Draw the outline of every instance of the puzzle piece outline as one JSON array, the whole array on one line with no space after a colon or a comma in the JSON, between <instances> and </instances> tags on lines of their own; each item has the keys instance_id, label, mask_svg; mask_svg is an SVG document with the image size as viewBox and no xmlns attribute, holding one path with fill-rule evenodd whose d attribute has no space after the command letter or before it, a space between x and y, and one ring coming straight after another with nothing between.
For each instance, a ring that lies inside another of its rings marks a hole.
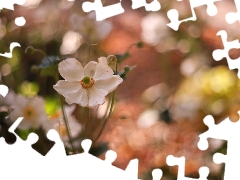
<instances>
[{"instance_id":1,"label":"puzzle piece outline","mask_svg":"<svg viewBox=\"0 0 240 180\"><path fill-rule=\"evenodd\" d=\"M191 9L192 16L188 18L181 20L179 20L179 14L177 10L176 9L172 9L167 12L168 19L171 21L166 25L176 31L178 30L181 23L189 21L196 21L197 19L196 13L195 12L195 8L205 5L207 5L207 13L209 16L213 16L217 14L218 10L214 4L215 2L222 1L220 0L203 0L199 1L193 0L189 0L190 5Z\"/></svg>"},{"instance_id":2,"label":"puzzle piece outline","mask_svg":"<svg viewBox=\"0 0 240 180\"><path fill-rule=\"evenodd\" d=\"M216 164L225 163L225 167L224 178L225 180L236 179L240 178L240 173L235 163L236 162L240 161L239 153L240 149L240 145L237 138L238 138L240 134L239 130L240 128L240 121L235 122L231 122L229 118L230 117L228 117L218 124L214 124L214 118L210 115L209 115L204 118L204 123L209 129L203 133L199 135L200 140L199 138L198 146L200 150L206 150L208 147L208 143L207 139L210 138L225 140L227 141L227 151L226 155L221 154L216 152L213 156L213 160ZM238 113L240 116L240 111ZM227 133L223 132L227 131Z\"/></svg>"},{"instance_id":3,"label":"puzzle piece outline","mask_svg":"<svg viewBox=\"0 0 240 180\"><path fill-rule=\"evenodd\" d=\"M166 159L166 162L168 166L178 166L178 171L177 180L194 180L195 178L186 177L185 174L185 157L183 156L179 157L175 157L172 155L168 155ZM199 178L196 179L200 180L207 180L207 178L209 174L209 168L206 166L202 166L201 168L200 166L199 173Z\"/></svg>"},{"instance_id":4,"label":"puzzle piece outline","mask_svg":"<svg viewBox=\"0 0 240 180\"><path fill-rule=\"evenodd\" d=\"M223 44L224 48L222 49L217 49L212 52L213 59L215 59L217 61L221 60L225 58L226 58L228 64L229 70L238 69L238 78L240 78L240 61L237 60L240 60L240 57L236 59L234 59L230 58L229 53L230 50L232 49L236 49L240 48L240 44L238 39L231 41L227 41L227 36L228 36L226 31L224 30L219 30L216 35L221 37Z\"/></svg>"}]
</instances>

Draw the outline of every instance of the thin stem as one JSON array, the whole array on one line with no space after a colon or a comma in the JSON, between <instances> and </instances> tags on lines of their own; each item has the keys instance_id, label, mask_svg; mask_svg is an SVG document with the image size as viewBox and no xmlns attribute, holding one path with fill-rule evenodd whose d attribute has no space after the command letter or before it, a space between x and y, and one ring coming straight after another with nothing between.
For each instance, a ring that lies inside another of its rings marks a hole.
<instances>
[{"instance_id":1,"label":"thin stem","mask_svg":"<svg viewBox=\"0 0 240 180\"><path fill-rule=\"evenodd\" d=\"M75 149L73 141L69 127L67 118L63 105L63 100L61 94L60 96L61 108L63 116L63 118L67 131L67 132L69 139L73 152L76 152Z\"/></svg>"},{"instance_id":2,"label":"thin stem","mask_svg":"<svg viewBox=\"0 0 240 180\"><path fill-rule=\"evenodd\" d=\"M108 115L104 121L103 125L100 131L95 140L95 143L97 141L102 134L103 131L105 127L112 112L113 108L115 93L115 89L112 94L112 98L111 103L110 110Z\"/></svg>"},{"instance_id":3,"label":"thin stem","mask_svg":"<svg viewBox=\"0 0 240 180\"><path fill-rule=\"evenodd\" d=\"M95 140L95 143L97 141L102 134L103 131L105 127L112 112L114 103L115 95L115 89L112 94L111 101L110 110L108 115L105 119L102 127L100 131ZM117 65L117 61L116 63L116 75L118 70Z\"/></svg>"},{"instance_id":4,"label":"thin stem","mask_svg":"<svg viewBox=\"0 0 240 180\"><path fill-rule=\"evenodd\" d=\"M100 105L97 105L94 110L94 114L93 112L94 115L92 119L89 123L89 131L87 132L91 131L92 127L93 129L93 125L96 121L97 114L99 106Z\"/></svg>"},{"instance_id":5,"label":"thin stem","mask_svg":"<svg viewBox=\"0 0 240 180\"><path fill-rule=\"evenodd\" d=\"M138 44L139 43L134 43L136 44L132 44L128 49L127 52L129 52L132 47Z\"/></svg>"},{"instance_id":6,"label":"thin stem","mask_svg":"<svg viewBox=\"0 0 240 180\"><path fill-rule=\"evenodd\" d=\"M88 121L86 122L84 135L83 137L84 139L86 135L86 138L88 134L87 133L88 128L91 117L90 119L90 108L88 108Z\"/></svg>"}]
</instances>

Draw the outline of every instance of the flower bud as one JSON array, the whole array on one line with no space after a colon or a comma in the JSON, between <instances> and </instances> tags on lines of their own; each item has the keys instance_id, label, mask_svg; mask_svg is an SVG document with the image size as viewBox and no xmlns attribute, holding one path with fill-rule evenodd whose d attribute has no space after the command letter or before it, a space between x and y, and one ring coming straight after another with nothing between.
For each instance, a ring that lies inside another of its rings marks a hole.
<instances>
[{"instance_id":1,"label":"flower bud","mask_svg":"<svg viewBox=\"0 0 240 180\"><path fill-rule=\"evenodd\" d=\"M144 46L142 42L139 42L136 44L138 48L143 48L143 46Z\"/></svg>"},{"instance_id":2,"label":"flower bud","mask_svg":"<svg viewBox=\"0 0 240 180\"><path fill-rule=\"evenodd\" d=\"M117 63L117 59L115 55L109 55L107 58L108 64L111 65Z\"/></svg>"},{"instance_id":3,"label":"flower bud","mask_svg":"<svg viewBox=\"0 0 240 180\"><path fill-rule=\"evenodd\" d=\"M130 67L127 65L128 66L124 66L124 72L127 73L130 71Z\"/></svg>"},{"instance_id":4,"label":"flower bud","mask_svg":"<svg viewBox=\"0 0 240 180\"><path fill-rule=\"evenodd\" d=\"M29 46L25 49L25 53L29 54L30 55L34 54L35 53L35 49L31 46Z\"/></svg>"}]
</instances>

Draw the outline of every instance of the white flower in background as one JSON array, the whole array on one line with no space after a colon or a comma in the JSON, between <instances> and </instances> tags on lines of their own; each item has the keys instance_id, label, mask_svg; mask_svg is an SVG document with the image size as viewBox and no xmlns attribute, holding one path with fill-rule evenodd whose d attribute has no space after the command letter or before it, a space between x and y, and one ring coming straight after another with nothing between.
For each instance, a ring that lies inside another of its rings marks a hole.
<instances>
[{"instance_id":1,"label":"white flower in background","mask_svg":"<svg viewBox=\"0 0 240 180\"><path fill-rule=\"evenodd\" d=\"M0 106L4 106L8 107L12 105L15 100L16 95L14 91L10 90L9 91L8 93L4 98L1 94L0 97Z\"/></svg>"},{"instance_id":2,"label":"white flower in background","mask_svg":"<svg viewBox=\"0 0 240 180\"><path fill-rule=\"evenodd\" d=\"M63 118L63 115L61 109L59 109L53 114L48 117L48 122L44 125L44 129L48 130L53 129L57 130L63 142L70 140L69 139L66 126L65 125ZM72 114L75 109L76 106L74 105L70 105L72 106L64 106L64 109L66 114L69 127L71 134L72 137L76 137L81 131L82 130L82 126L75 118Z\"/></svg>"},{"instance_id":3,"label":"white flower in background","mask_svg":"<svg viewBox=\"0 0 240 180\"><path fill-rule=\"evenodd\" d=\"M14 108L13 109L10 113L10 119L14 121L17 120L18 117L24 117L23 121L22 121L18 127L21 129L27 129L31 127L36 128L38 128L44 124L47 120L47 116L45 110L45 102L43 98L38 96L37 96L33 98L26 98L20 95L17 95L14 100L13 105Z\"/></svg>"},{"instance_id":4,"label":"white flower in background","mask_svg":"<svg viewBox=\"0 0 240 180\"><path fill-rule=\"evenodd\" d=\"M64 34L63 38L62 43L60 47L60 52L62 55L71 54L75 52L80 46L83 42L83 38L82 37L79 33L72 31L68 31Z\"/></svg>"},{"instance_id":5,"label":"white flower in background","mask_svg":"<svg viewBox=\"0 0 240 180\"><path fill-rule=\"evenodd\" d=\"M113 26L112 25L109 21L96 21L95 13L93 11L86 16L77 14L72 14L69 19L70 23L75 31L77 31L81 34L82 34L84 38L86 38L89 43L93 43L97 42L106 38L107 36L111 31Z\"/></svg>"},{"instance_id":6,"label":"white flower in background","mask_svg":"<svg viewBox=\"0 0 240 180\"><path fill-rule=\"evenodd\" d=\"M92 107L96 105L102 105L105 101L105 96L109 93L116 89L119 84L124 80L118 75L113 75L114 73L112 69L108 66L106 57L100 57L98 63L93 61L90 62L83 68L80 62L73 58L69 58L59 63L59 71L61 75L65 80L59 80L55 86L54 84L54 89L60 94L64 96L67 103L70 104L75 103L80 105L84 107Z\"/></svg>"},{"instance_id":7,"label":"white flower in background","mask_svg":"<svg viewBox=\"0 0 240 180\"><path fill-rule=\"evenodd\" d=\"M142 30L141 35L142 40L148 44L149 44L156 47L156 49L162 49L163 51L167 50L172 49L174 44L173 42L174 40L171 33L170 28L166 25L168 22L167 18L165 18L162 14L158 13L149 13L149 14L142 18L141 25Z\"/></svg>"},{"instance_id":8,"label":"white flower in background","mask_svg":"<svg viewBox=\"0 0 240 180\"><path fill-rule=\"evenodd\" d=\"M159 110L155 109L151 109L151 108L146 110L142 113L141 113L137 121L137 126L140 128L148 128L152 126L158 122L160 118L160 114Z\"/></svg>"}]
</instances>

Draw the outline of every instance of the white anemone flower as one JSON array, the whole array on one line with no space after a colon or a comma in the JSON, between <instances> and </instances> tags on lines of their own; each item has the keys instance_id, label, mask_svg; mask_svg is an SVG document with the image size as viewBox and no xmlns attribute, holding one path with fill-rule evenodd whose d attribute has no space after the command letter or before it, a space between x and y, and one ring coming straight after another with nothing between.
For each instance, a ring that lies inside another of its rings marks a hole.
<instances>
[{"instance_id":1,"label":"white anemone flower","mask_svg":"<svg viewBox=\"0 0 240 180\"><path fill-rule=\"evenodd\" d=\"M72 26L74 30L74 31L79 32L88 42L95 43L106 38L110 33L113 28L113 26L111 22L107 20L100 21L96 21L96 16L94 12L90 12L87 16L84 16L77 14L76 13L71 15L69 19L71 27Z\"/></svg>"},{"instance_id":2,"label":"white anemone flower","mask_svg":"<svg viewBox=\"0 0 240 180\"><path fill-rule=\"evenodd\" d=\"M17 95L13 103L13 109L10 113L10 119L14 121L18 119L18 117L22 117L24 118L23 120L18 127L21 129L28 129L32 127L34 128L38 128L44 124L47 120L47 115L45 111L45 102L43 98L38 96L37 96L33 98L27 98L20 95Z\"/></svg>"},{"instance_id":3,"label":"white anemone flower","mask_svg":"<svg viewBox=\"0 0 240 180\"><path fill-rule=\"evenodd\" d=\"M112 69L108 66L106 57L100 57L98 62L91 61L83 68L80 62L73 58L69 58L59 63L59 71L61 75L65 80L59 80L55 86L54 84L54 89L60 94L64 96L67 103L70 104L76 103L84 107L92 107L103 104L105 101L105 96L109 93L115 90L119 84L124 80L118 75L113 75L114 73Z\"/></svg>"},{"instance_id":4,"label":"white anemone flower","mask_svg":"<svg viewBox=\"0 0 240 180\"><path fill-rule=\"evenodd\" d=\"M55 113L50 115L48 118L48 124L47 122L44 126L44 129L47 131L51 129L55 129L59 134L63 142L65 142L69 140L69 139L66 126L65 125L63 118L63 115L61 109L58 109ZM74 105L70 105L72 106L64 106L65 111L67 118L68 123L70 132L72 137L76 137L81 131L82 130L82 126L76 119L72 114L75 109L76 106Z\"/></svg>"}]
</instances>

